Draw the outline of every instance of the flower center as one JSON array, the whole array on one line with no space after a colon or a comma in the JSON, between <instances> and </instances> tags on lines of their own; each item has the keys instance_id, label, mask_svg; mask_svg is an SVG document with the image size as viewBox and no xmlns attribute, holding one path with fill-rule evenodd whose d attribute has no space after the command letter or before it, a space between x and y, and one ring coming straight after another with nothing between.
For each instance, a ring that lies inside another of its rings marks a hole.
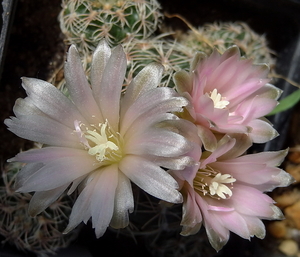
<instances>
[{"instance_id":1,"label":"flower center","mask_svg":"<svg viewBox=\"0 0 300 257\"><path fill-rule=\"evenodd\" d=\"M121 159L122 155L121 147L122 141L120 134L113 131L109 125L107 119L105 123L99 123L97 127L93 124L89 124L93 129L88 128L83 126L84 124L76 120L74 123L75 127L75 131L79 138L80 142L84 147L84 148L88 150L88 154L95 156L96 160L102 163L103 165L111 163L117 162Z\"/></svg>"},{"instance_id":2,"label":"flower center","mask_svg":"<svg viewBox=\"0 0 300 257\"><path fill-rule=\"evenodd\" d=\"M217 89L215 89L210 93L209 97L213 100L214 104L214 107L218 109L222 109L226 108L226 107L230 102L224 99L227 99L221 95L221 94L217 92Z\"/></svg>"},{"instance_id":3,"label":"flower center","mask_svg":"<svg viewBox=\"0 0 300 257\"><path fill-rule=\"evenodd\" d=\"M202 193L204 195L208 195L213 198L222 199L227 199L231 197L232 195L232 190L231 192L233 182L237 180L228 174L222 174L212 169L212 168L208 166L204 169L198 170L198 171L193 183L194 184L194 188L198 193ZM231 184L231 186L229 185L225 185L227 184Z\"/></svg>"}]
</instances>

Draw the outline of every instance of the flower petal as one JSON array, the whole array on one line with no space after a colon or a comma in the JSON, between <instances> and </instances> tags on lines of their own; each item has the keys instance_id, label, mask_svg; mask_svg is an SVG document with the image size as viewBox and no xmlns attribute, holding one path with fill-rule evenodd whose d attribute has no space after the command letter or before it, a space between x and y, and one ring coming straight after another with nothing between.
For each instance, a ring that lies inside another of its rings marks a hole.
<instances>
[{"instance_id":1,"label":"flower petal","mask_svg":"<svg viewBox=\"0 0 300 257\"><path fill-rule=\"evenodd\" d=\"M183 106L186 106L188 103L186 99L182 97L177 97L177 93L171 88L161 87L163 88L157 88L147 91L134 102L127 111L122 118L120 131L123 136L128 129L136 119L142 116L148 115L150 116L168 112L172 112L181 111Z\"/></svg>"},{"instance_id":2,"label":"flower petal","mask_svg":"<svg viewBox=\"0 0 300 257\"><path fill-rule=\"evenodd\" d=\"M27 180L27 179L33 175L44 166L42 163L28 163L30 164L26 164L18 173L16 177L15 186L16 191L20 191L18 190Z\"/></svg>"},{"instance_id":3,"label":"flower petal","mask_svg":"<svg viewBox=\"0 0 300 257\"><path fill-rule=\"evenodd\" d=\"M68 183L71 184L72 181L79 177L89 173L97 168L95 165L95 158L85 153L82 158L66 157L55 160L49 162L28 178L24 183L18 190L22 192L41 191L45 191L54 189Z\"/></svg>"},{"instance_id":4,"label":"flower petal","mask_svg":"<svg viewBox=\"0 0 300 257\"><path fill-rule=\"evenodd\" d=\"M13 111L17 118L22 118L20 117L28 115L30 116L35 115L39 115L43 116L44 114L43 112L34 105L29 97L27 97L23 99L19 98L17 99L13 108Z\"/></svg>"},{"instance_id":5,"label":"flower petal","mask_svg":"<svg viewBox=\"0 0 300 257\"><path fill-rule=\"evenodd\" d=\"M104 71L109 59L111 55L111 50L110 48L105 40L101 40L94 52L91 67L91 73L90 77L91 77L92 92L94 97L97 102L98 106L100 106L100 102L99 101L101 97L100 90L101 92L101 83L102 79L105 75Z\"/></svg>"},{"instance_id":6,"label":"flower petal","mask_svg":"<svg viewBox=\"0 0 300 257\"><path fill-rule=\"evenodd\" d=\"M4 121L5 125L7 125L9 130L16 134L19 137L49 145L71 147L76 148L80 147L77 139L74 135L73 130L57 122L46 117L33 115L35 116L27 116L23 118L19 119L13 117Z\"/></svg>"},{"instance_id":7,"label":"flower petal","mask_svg":"<svg viewBox=\"0 0 300 257\"><path fill-rule=\"evenodd\" d=\"M247 124L252 128L251 134L250 132L249 135L252 139L254 143L264 143L273 139L279 135L277 131L272 127L272 125L265 121L260 119L256 119L251 121Z\"/></svg>"},{"instance_id":8,"label":"flower petal","mask_svg":"<svg viewBox=\"0 0 300 257\"><path fill-rule=\"evenodd\" d=\"M32 149L18 154L13 158L8 161L16 161L28 163L28 162L32 162L45 163L47 162L56 160L60 158L67 157L82 158L82 157L87 155L86 150L80 149L69 148L59 147L44 147L46 148L36 149Z\"/></svg>"},{"instance_id":9,"label":"flower petal","mask_svg":"<svg viewBox=\"0 0 300 257\"><path fill-rule=\"evenodd\" d=\"M134 202L131 185L130 180L121 172L119 172L118 179L118 185L116 189L116 192L114 204L114 211L113 216L110 223L110 226L116 229L122 228L126 227L129 223L129 213L132 213L134 209Z\"/></svg>"},{"instance_id":10,"label":"flower petal","mask_svg":"<svg viewBox=\"0 0 300 257\"><path fill-rule=\"evenodd\" d=\"M69 223L67 227L63 233L65 234L69 232L74 229L77 225L83 221L86 223L92 216L92 222L95 229L96 236L99 237L103 235L109 225L111 219L113 214L115 191L117 186L118 180L118 170L116 165L112 165L105 168L98 170L96 174L90 179L88 183L80 194L76 201L74 205L70 216Z\"/></svg>"},{"instance_id":11,"label":"flower petal","mask_svg":"<svg viewBox=\"0 0 300 257\"><path fill-rule=\"evenodd\" d=\"M104 233L109 225L113 215L114 210L114 206L115 194L118 182L118 174L119 172L116 164L112 165L106 167L101 170L101 173L97 179L94 190L95 190L91 197L91 210L92 222L97 238L101 237Z\"/></svg>"},{"instance_id":12,"label":"flower petal","mask_svg":"<svg viewBox=\"0 0 300 257\"><path fill-rule=\"evenodd\" d=\"M79 112L74 104L55 87L51 84L47 82L38 79L30 78L22 78L22 84L27 93L32 104L33 104L40 110L47 115L52 119L73 129L74 127L74 120L79 120L85 123L85 120Z\"/></svg>"},{"instance_id":13,"label":"flower petal","mask_svg":"<svg viewBox=\"0 0 300 257\"><path fill-rule=\"evenodd\" d=\"M67 188L69 184L67 184L57 188L56 188L52 190L37 192L36 191L30 201L29 206L28 213L29 211L30 216L34 217L35 216L43 211L60 197Z\"/></svg>"},{"instance_id":14,"label":"flower petal","mask_svg":"<svg viewBox=\"0 0 300 257\"><path fill-rule=\"evenodd\" d=\"M88 82L84 71L82 65L80 57L76 48L73 44L69 49L67 59L65 66L65 73L66 85L71 98L75 105L81 113L87 120L90 123L94 124L94 116L103 121L102 115L92 94L92 91Z\"/></svg>"},{"instance_id":15,"label":"flower petal","mask_svg":"<svg viewBox=\"0 0 300 257\"><path fill-rule=\"evenodd\" d=\"M151 195L165 201L173 203L178 203L182 202L182 197L180 193L175 189L178 189L178 185L174 178L161 168L160 167L145 159L138 156L130 155L126 155L119 165L120 170L132 181L138 186L145 191Z\"/></svg>"},{"instance_id":16,"label":"flower petal","mask_svg":"<svg viewBox=\"0 0 300 257\"><path fill-rule=\"evenodd\" d=\"M123 97L121 105L122 105L122 117L124 114L130 106L139 96L144 94L145 92L158 86L160 82L164 68L161 64L154 63L148 65L140 71L137 75L131 82L128 86L126 90L125 96Z\"/></svg>"},{"instance_id":17,"label":"flower petal","mask_svg":"<svg viewBox=\"0 0 300 257\"><path fill-rule=\"evenodd\" d=\"M238 212L242 214L254 216L267 219L274 219L274 212L272 207L273 205L273 200L268 196L264 194L258 190L252 187L239 184L236 184L232 190L233 194L229 201L232 202L234 207Z\"/></svg>"},{"instance_id":18,"label":"flower petal","mask_svg":"<svg viewBox=\"0 0 300 257\"><path fill-rule=\"evenodd\" d=\"M140 154L145 155L143 154L148 154L166 157L175 157L179 156L188 152L192 147L186 139L182 136L178 134L171 131L168 131L164 129L151 129L140 135L137 135L126 142L125 148L124 150L126 154L135 154L139 155Z\"/></svg>"},{"instance_id":19,"label":"flower petal","mask_svg":"<svg viewBox=\"0 0 300 257\"><path fill-rule=\"evenodd\" d=\"M98 100L103 117L109 121L110 126L116 131L118 131L119 119L119 113L121 92L126 70L127 61L126 56L122 47L118 45L112 52L110 58L107 63L104 70L104 76L102 76L101 84L99 87L99 100Z\"/></svg>"},{"instance_id":20,"label":"flower petal","mask_svg":"<svg viewBox=\"0 0 300 257\"><path fill-rule=\"evenodd\" d=\"M176 86L177 92L182 93L186 92L190 93L192 92L192 88L193 84L189 73L183 70L182 70L175 73L173 79Z\"/></svg>"},{"instance_id":21,"label":"flower petal","mask_svg":"<svg viewBox=\"0 0 300 257\"><path fill-rule=\"evenodd\" d=\"M252 154L241 156L239 158L235 159L235 162L241 163L243 162L247 162L264 163L269 166L278 166L281 164L288 153L288 149L285 150L269 152L264 152Z\"/></svg>"}]
</instances>

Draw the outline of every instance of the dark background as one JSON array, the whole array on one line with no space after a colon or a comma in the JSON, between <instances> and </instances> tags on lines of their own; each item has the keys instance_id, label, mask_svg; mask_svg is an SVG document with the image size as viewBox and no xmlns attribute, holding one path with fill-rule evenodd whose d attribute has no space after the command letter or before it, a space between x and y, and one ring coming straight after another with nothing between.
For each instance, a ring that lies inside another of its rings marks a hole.
<instances>
[{"instance_id":1,"label":"dark background","mask_svg":"<svg viewBox=\"0 0 300 257\"><path fill-rule=\"evenodd\" d=\"M1 106L0 113L1 120L0 125L0 160L2 167L8 158L12 157L20 151L31 147L32 143L17 137L8 131L3 124L3 120L13 114L12 110L15 100L20 97L24 97L25 93L21 86L20 76L33 77L47 80L55 70L59 68L64 60L67 49L63 42L63 36L60 31L57 17L60 10L61 0L20 0L14 2L14 12L10 16L12 21L6 42L6 48L1 62L0 101ZM270 44L270 48L276 51L278 60L277 72L299 82L300 60L299 40L300 20L300 6L299 1L283 0L279 1L273 0L194 0L160 0L163 10L171 14L180 14L197 27L209 22L222 21L246 21L250 27L260 34L265 34ZM102 239L96 240L90 226L86 226L78 239L73 244L84 248L94 256L141 256L146 257L151 255L146 248L143 238L139 238L137 243L131 238L121 236L117 238L115 233L108 231ZM277 257L272 239L267 237L263 242L258 240L246 241L233 235L227 246L215 256L270 256L270 252ZM267 145L260 146L260 149L266 149L277 150L289 144L291 137L288 132L290 128L290 115L296 115L290 111L272 118L276 127L282 135L280 139ZM175 28L188 29L179 19L173 18L165 19L165 23ZM0 250L0 256L27 256L23 254L18 255L13 248L7 246ZM285 81L279 81L277 85L285 90L286 95L293 90ZM68 256L64 250L61 256ZM82 253L77 256L89 256ZM194 256L209 256L200 254Z\"/></svg>"}]
</instances>

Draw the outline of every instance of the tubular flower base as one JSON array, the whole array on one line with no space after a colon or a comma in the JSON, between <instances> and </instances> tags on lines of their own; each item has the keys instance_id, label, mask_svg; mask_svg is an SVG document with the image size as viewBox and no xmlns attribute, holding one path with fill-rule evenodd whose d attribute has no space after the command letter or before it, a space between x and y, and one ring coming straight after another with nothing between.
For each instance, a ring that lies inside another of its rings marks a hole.
<instances>
[{"instance_id":1,"label":"tubular flower base","mask_svg":"<svg viewBox=\"0 0 300 257\"><path fill-rule=\"evenodd\" d=\"M19 192L35 192L29 207L29 213L35 216L56 200L66 191L70 194L79 188L79 195L73 207L66 232L72 230L82 221L86 222L91 218L97 237L101 237L109 225L115 228L123 228L129 224L129 215L134 209L131 181L153 196L172 203L181 203L182 199L176 180L163 169L182 169L187 165L193 164L193 159L185 155L193 149L191 143L176 131L186 129L187 123L171 112L180 112L188 103L186 99L180 96L171 88L157 88L164 68L157 64L148 65L136 76L128 86L125 94L121 93L126 69L126 58L122 46L117 46L112 51L105 41L101 41L93 56L90 79L91 87L87 81L78 52L74 46L70 47L65 68L65 74L69 97L65 96L51 84L37 79L23 78L23 84L28 96L24 99L18 99L14 107L15 116L4 121L8 128L18 136L44 144L43 148L30 150L19 154L10 160L28 163L17 175L16 186Z\"/></svg>"},{"instance_id":2,"label":"tubular flower base","mask_svg":"<svg viewBox=\"0 0 300 257\"><path fill-rule=\"evenodd\" d=\"M276 187L282 187L287 186L294 181L292 177L284 171L276 167L282 162L287 153L286 150L274 152L267 152L240 156L251 146L251 142L245 134L237 135L233 138L227 135L218 141L216 150L212 152L204 151L200 160L200 167L195 171L192 183L182 179L182 174L176 170L172 173L177 180L181 187L181 191L184 196L182 226L182 235L191 235L197 233L203 224L211 244L216 250L220 250L227 242L231 231L246 239L255 236L259 238L264 238L265 234L265 228L261 219L282 219L283 216L279 208L274 205L274 201L262 192L271 191Z\"/></svg>"},{"instance_id":3,"label":"tubular flower base","mask_svg":"<svg viewBox=\"0 0 300 257\"><path fill-rule=\"evenodd\" d=\"M252 60L241 59L239 50L235 46L230 48L221 55L215 50L209 57L202 53L198 53L193 60L191 67L191 72L181 71L177 72L174 77L175 82L178 92L185 96L190 100L191 104L188 109L191 120L198 126L198 134L203 142L205 149L212 151L217 148L217 140L216 133L226 134L227 133L247 133L254 143L264 143L272 139L278 135L275 129L262 117L268 114L277 104L277 100L281 93L279 89L268 83L267 75L269 68L265 65L256 66L252 65Z\"/></svg>"}]
</instances>

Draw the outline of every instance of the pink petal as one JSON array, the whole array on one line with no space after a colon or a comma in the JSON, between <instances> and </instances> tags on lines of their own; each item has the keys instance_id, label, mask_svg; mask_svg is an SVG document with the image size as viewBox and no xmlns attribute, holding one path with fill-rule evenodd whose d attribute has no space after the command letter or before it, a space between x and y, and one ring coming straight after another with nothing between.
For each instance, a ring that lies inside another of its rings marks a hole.
<instances>
[{"instance_id":1,"label":"pink petal","mask_svg":"<svg viewBox=\"0 0 300 257\"><path fill-rule=\"evenodd\" d=\"M288 152L288 149L284 150L271 152L263 152L254 154L250 154L242 156L236 159L235 158L235 162L247 162L264 163L269 166L271 167L275 166L279 166L282 163Z\"/></svg>"},{"instance_id":2,"label":"pink petal","mask_svg":"<svg viewBox=\"0 0 300 257\"><path fill-rule=\"evenodd\" d=\"M248 216L244 215L243 217L246 222L247 225L250 233L250 236L255 236L261 239L265 238L266 232L264 223L259 219L260 218Z\"/></svg>"},{"instance_id":3,"label":"pink petal","mask_svg":"<svg viewBox=\"0 0 300 257\"><path fill-rule=\"evenodd\" d=\"M238 184L235 184L233 190L232 189L233 194L230 200L234 206L237 211L243 214L248 215L255 216L261 218L267 218L271 219L274 214L272 207L272 199L255 188Z\"/></svg>"},{"instance_id":4,"label":"pink petal","mask_svg":"<svg viewBox=\"0 0 300 257\"><path fill-rule=\"evenodd\" d=\"M249 135L252 139L254 143L264 143L273 139L278 136L278 134L276 130L267 122L259 119L257 119L250 121L248 124L252 129L251 133Z\"/></svg>"}]
</instances>

